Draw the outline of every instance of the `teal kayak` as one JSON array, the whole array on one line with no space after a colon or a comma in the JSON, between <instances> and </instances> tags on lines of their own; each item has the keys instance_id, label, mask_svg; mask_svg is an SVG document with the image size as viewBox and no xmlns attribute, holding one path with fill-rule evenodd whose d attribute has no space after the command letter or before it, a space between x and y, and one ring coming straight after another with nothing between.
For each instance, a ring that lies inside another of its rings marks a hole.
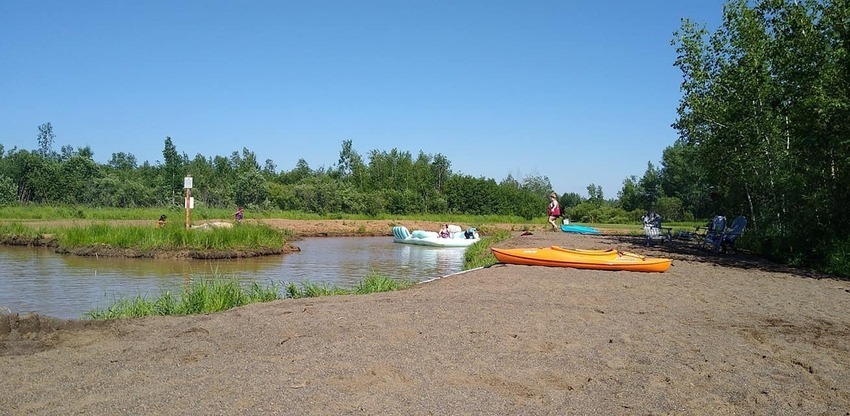
<instances>
[{"instance_id":1,"label":"teal kayak","mask_svg":"<svg viewBox=\"0 0 850 416\"><path fill-rule=\"evenodd\" d=\"M562 224L560 229L564 232L584 234L600 234L600 231L592 227L575 224Z\"/></svg>"}]
</instances>

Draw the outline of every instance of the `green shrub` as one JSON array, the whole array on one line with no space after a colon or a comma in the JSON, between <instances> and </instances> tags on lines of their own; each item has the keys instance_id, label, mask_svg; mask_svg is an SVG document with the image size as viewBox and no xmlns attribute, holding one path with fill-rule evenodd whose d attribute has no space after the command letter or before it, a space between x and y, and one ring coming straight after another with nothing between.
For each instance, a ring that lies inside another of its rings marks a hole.
<instances>
[{"instance_id":1,"label":"green shrub","mask_svg":"<svg viewBox=\"0 0 850 416\"><path fill-rule=\"evenodd\" d=\"M824 267L824 271L828 273L847 278L850 277L850 237L849 237L842 240L838 239L830 242L824 251L826 253L826 257Z\"/></svg>"}]
</instances>

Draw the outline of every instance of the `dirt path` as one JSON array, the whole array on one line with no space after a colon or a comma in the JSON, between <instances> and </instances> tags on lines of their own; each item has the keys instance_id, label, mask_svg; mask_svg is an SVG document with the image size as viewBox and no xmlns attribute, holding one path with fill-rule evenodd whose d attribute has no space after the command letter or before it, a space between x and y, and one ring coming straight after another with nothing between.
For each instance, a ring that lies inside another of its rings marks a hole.
<instances>
[{"instance_id":1,"label":"dirt path","mask_svg":"<svg viewBox=\"0 0 850 416\"><path fill-rule=\"evenodd\" d=\"M788 270L747 255L719 256L695 252L689 245L645 248L637 238L597 237L538 232L501 243L504 247L560 245L577 248L617 247L650 255L674 257L673 267L665 273L650 274L504 265L467 272L394 293L277 301L205 316L149 318L100 323L55 320L38 316L0 318L0 407L7 414L363 414L418 415L441 414L665 414L698 415L737 414L778 415L816 414L849 415L850 391L850 283L801 270ZM363 225L376 230L389 224ZM315 223L316 230L334 228Z\"/></svg>"}]
</instances>

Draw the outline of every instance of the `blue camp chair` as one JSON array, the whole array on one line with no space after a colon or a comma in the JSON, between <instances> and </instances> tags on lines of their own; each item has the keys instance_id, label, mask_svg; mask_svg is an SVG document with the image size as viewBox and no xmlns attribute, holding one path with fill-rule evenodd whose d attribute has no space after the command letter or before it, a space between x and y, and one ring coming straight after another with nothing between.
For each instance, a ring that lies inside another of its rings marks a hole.
<instances>
[{"instance_id":1,"label":"blue camp chair","mask_svg":"<svg viewBox=\"0 0 850 416\"><path fill-rule=\"evenodd\" d=\"M700 245L700 248L709 248L715 252L719 251L722 241L723 233L725 232L726 224L726 216L716 215L709 224L705 235Z\"/></svg>"},{"instance_id":2,"label":"blue camp chair","mask_svg":"<svg viewBox=\"0 0 850 416\"><path fill-rule=\"evenodd\" d=\"M722 233L720 240L720 250L725 253L730 247L737 254L737 250L735 246L735 242L737 239L744 231L746 229L747 221L746 217L742 216L739 216L734 219L729 228Z\"/></svg>"}]
</instances>

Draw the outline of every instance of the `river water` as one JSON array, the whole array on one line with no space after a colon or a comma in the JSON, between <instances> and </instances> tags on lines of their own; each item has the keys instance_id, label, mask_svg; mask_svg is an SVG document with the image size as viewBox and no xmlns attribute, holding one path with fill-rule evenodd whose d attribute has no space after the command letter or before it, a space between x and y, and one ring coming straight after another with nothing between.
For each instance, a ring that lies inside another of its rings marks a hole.
<instances>
[{"instance_id":1,"label":"river water","mask_svg":"<svg viewBox=\"0 0 850 416\"><path fill-rule=\"evenodd\" d=\"M282 284L310 282L348 288L353 287L371 272L397 279L422 281L458 272L462 269L464 248L435 248L393 243L389 237L326 237L300 240L295 242L303 251L286 255L234 260L167 260L83 257L57 254L50 249L41 248L0 246L0 307L19 313L35 312L60 318L78 319L89 310L108 307L118 299L142 295L153 299L166 290L178 292L194 279L217 277L234 278L244 283L258 282L264 285L277 282Z\"/></svg>"}]
</instances>

